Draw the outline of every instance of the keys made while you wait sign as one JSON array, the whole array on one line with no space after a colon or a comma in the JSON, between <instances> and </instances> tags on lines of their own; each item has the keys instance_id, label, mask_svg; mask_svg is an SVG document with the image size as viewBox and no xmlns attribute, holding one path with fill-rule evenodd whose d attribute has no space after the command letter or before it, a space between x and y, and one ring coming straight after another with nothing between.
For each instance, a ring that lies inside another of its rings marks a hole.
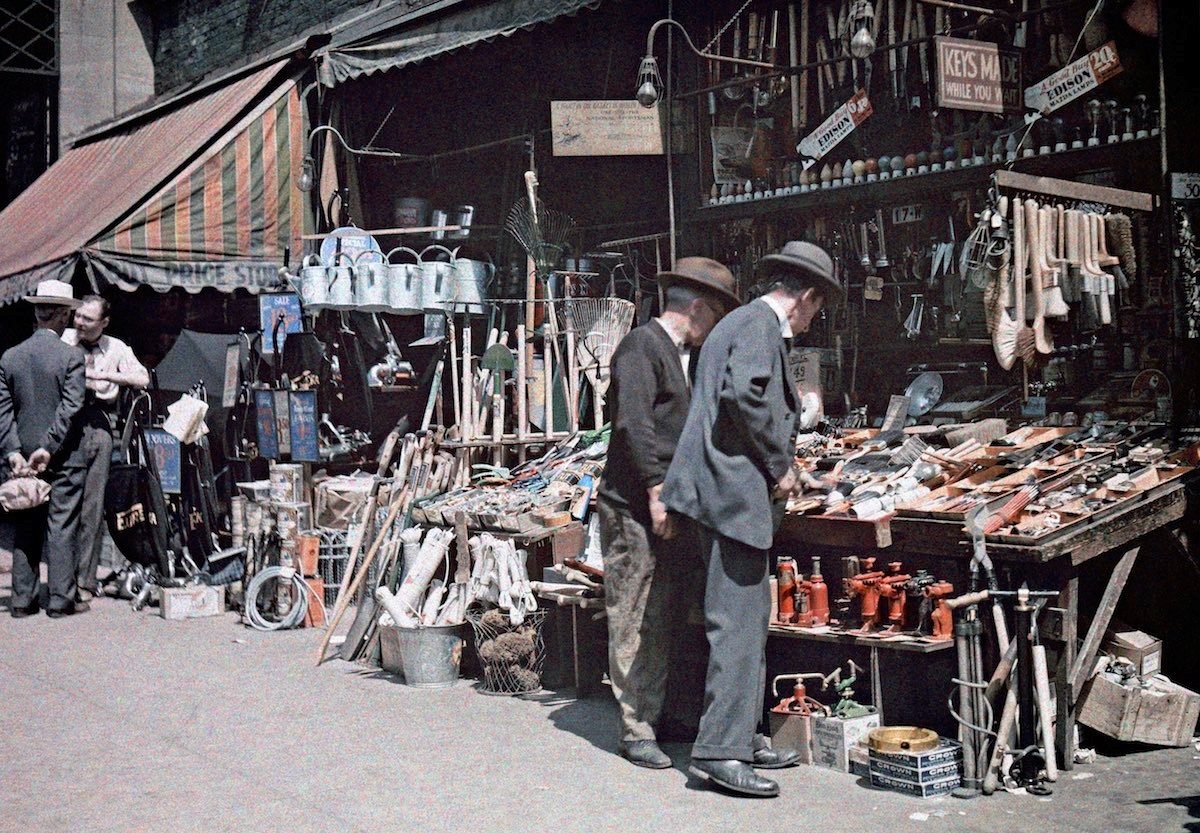
<instances>
[{"instance_id":1,"label":"keys made while you wait sign","mask_svg":"<svg viewBox=\"0 0 1200 833\"><path fill-rule=\"evenodd\" d=\"M996 113L1020 111L1022 98L1020 52L1002 49L995 43L938 36L937 41L937 99L939 107Z\"/></svg>"}]
</instances>

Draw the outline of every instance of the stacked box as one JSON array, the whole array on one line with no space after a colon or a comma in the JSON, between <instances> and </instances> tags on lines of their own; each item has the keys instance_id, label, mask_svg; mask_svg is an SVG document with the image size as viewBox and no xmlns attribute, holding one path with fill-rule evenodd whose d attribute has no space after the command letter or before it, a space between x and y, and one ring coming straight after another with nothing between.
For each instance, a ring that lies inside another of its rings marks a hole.
<instances>
[{"instance_id":1,"label":"stacked box","mask_svg":"<svg viewBox=\"0 0 1200 833\"><path fill-rule=\"evenodd\" d=\"M812 762L816 765L847 772L851 772L851 759L850 750L858 743L865 740L871 729L880 727L880 720L877 712L853 718L824 717L814 716L812 724Z\"/></svg>"},{"instance_id":2,"label":"stacked box","mask_svg":"<svg viewBox=\"0 0 1200 833\"><path fill-rule=\"evenodd\" d=\"M920 797L930 797L948 794L961 784L961 743L945 738L940 738L938 746L933 749L921 752L882 752L872 749L868 752L871 785Z\"/></svg>"}]
</instances>

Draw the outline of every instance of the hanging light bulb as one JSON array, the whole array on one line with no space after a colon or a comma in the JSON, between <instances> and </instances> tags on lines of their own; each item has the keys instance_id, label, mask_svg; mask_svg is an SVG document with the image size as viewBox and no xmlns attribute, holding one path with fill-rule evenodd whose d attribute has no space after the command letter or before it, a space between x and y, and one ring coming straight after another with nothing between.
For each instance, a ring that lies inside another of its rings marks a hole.
<instances>
[{"instance_id":1,"label":"hanging light bulb","mask_svg":"<svg viewBox=\"0 0 1200 833\"><path fill-rule=\"evenodd\" d=\"M312 190L315 184L315 161L311 155L306 155L303 160L302 165L302 169L297 186L302 192L308 192Z\"/></svg>"},{"instance_id":2,"label":"hanging light bulb","mask_svg":"<svg viewBox=\"0 0 1200 833\"><path fill-rule=\"evenodd\" d=\"M850 51L855 58L864 59L870 56L876 48L876 42L871 30L874 19L874 10L870 0L856 0L850 15L852 37L850 43Z\"/></svg>"},{"instance_id":3,"label":"hanging light bulb","mask_svg":"<svg viewBox=\"0 0 1200 833\"><path fill-rule=\"evenodd\" d=\"M662 94L663 86L656 59L652 55L648 55L643 58L639 67L637 82L636 98L641 105L647 109L652 108L657 104Z\"/></svg>"}]
</instances>

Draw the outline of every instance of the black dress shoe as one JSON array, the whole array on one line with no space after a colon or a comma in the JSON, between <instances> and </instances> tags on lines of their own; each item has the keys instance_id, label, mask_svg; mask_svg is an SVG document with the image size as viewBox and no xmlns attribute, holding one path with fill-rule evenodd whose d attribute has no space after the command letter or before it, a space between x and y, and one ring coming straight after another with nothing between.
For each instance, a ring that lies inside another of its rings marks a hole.
<instances>
[{"instance_id":1,"label":"black dress shoe","mask_svg":"<svg viewBox=\"0 0 1200 833\"><path fill-rule=\"evenodd\" d=\"M794 750L788 751L775 750L771 748L755 749L752 767L759 769L781 769L798 765L802 759L799 752Z\"/></svg>"},{"instance_id":2,"label":"black dress shoe","mask_svg":"<svg viewBox=\"0 0 1200 833\"><path fill-rule=\"evenodd\" d=\"M622 741L619 746L619 751L621 755L637 766L654 769L666 769L672 767L672 761L661 749L655 740L640 740L636 741Z\"/></svg>"},{"instance_id":3,"label":"black dress shoe","mask_svg":"<svg viewBox=\"0 0 1200 833\"><path fill-rule=\"evenodd\" d=\"M694 774L707 779L725 789L738 794L756 797L774 797L779 795L779 787L776 782L758 775L750 765L742 761L734 760L703 760L693 759L688 769Z\"/></svg>"},{"instance_id":4,"label":"black dress shoe","mask_svg":"<svg viewBox=\"0 0 1200 833\"><path fill-rule=\"evenodd\" d=\"M40 605L35 601L28 605L24 606L12 606L11 613L12 618L23 618L37 614L40 610Z\"/></svg>"},{"instance_id":5,"label":"black dress shoe","mask_svg":"<svg viewBox=\"0 0 1200 833\"><path fill-rule=\"evenodd\" d=\"M49 618L56 619L72 615L78 611L80 606L87 606L83 603L74 603L67 607L54 609L47 609L46 614Z\"/></svg>"}]
</instances>

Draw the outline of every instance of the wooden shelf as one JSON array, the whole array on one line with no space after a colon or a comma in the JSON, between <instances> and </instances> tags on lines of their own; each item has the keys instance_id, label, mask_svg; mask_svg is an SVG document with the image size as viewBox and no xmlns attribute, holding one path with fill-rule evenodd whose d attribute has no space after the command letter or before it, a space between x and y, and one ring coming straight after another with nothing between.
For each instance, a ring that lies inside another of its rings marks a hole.
<instances>
[{"instance_id":1,"label":"wooden shelf","mask_svg":"<svg viewBox=\"0 0 1200 833\"><path fill-rule=\"evenodd\" d=\"M954 648L954 640L935 641L907 635L903 638L861 635L843 631L828 631L784 626L772 624L769 628L769 636L845 645L867 648L875 648L913 653L927 654Z\"/></svg>"},{"instance_id":2,"label":"wooden shelf","mask_svg":"<svg viewBox=\"0 0 1200 833\"><path fill-rule=\"evenodd\" d=\"M702 206L685 215L684 223L714 223L784 212L798 213L827 214L834 210L859 205L896 204L947 195L952 191L987 186L993 173L1006 166L989 163L982 165L852 185L734 203ZM1158 145L1157 136L1088 148L1084 148L1019 159L1012 165L1015 170L1028 174L1066 176L1088 170L1128 165L1130 158L1150 151Z\"/></svg>"}]
</instances>

